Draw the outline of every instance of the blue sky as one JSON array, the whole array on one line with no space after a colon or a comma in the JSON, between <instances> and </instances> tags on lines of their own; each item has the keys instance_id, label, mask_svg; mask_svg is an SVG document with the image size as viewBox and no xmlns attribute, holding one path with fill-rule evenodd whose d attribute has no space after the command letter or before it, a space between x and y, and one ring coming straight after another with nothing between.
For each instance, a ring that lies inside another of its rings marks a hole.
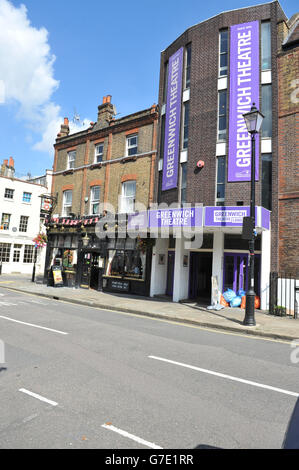
<instances>
[{"instance_id":1,"label":"blue sky","mask_svg":"<svg viewBox=\"0 0 299 470\"><path fill-rule=\"evenodd\" d=\"M0 0L0 162L11 155L15 160L15 167L18 175L30 173L36 175L42 174L46 168L53 168L53 145L63 117L73 118L75 109L82 121L72 131L80 130L84 124L95 121L97 116L97 107L102 101L103 96L110 94L120 117L149 107L158 100L160 52L189 27L223 11L240 8L262 3L254 0L211 0L206 3L199 0L153 0L149 2L138 0L121 1L81 0ZM289 18L298 10L298 3L294 0L282 0L280 4Z\"/></svg>"}]
</instances>

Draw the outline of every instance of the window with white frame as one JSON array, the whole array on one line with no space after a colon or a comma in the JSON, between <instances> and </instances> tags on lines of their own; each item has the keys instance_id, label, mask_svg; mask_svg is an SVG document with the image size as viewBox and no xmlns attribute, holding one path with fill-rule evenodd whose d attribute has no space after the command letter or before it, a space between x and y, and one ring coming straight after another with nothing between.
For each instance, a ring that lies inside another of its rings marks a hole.
<instances>
[{"instance_id":1,"label":"window with white frame","mask_svg":"<svg viewBox=\"0 0 299 470\"><path fill-rule=\"evenodd\" d=\"M31 203L31 201L32 193L27 192L23 192L23 194L22 201L26 203Z\"/></svg>"},{"instance_id":2,"label":"window with white frame","mask_svg":"<svg viewBox=\"0 0 299 470\"><path fill-rule=\"evenodd\" d=\"M33 245L26 245L25 244L24 249L23 263L28 263L26 264L33 263L33 259L34 247Z\"/></svg>"},{"instance_id":3,"label":"window with white frame","mask_svg":"<svg viewBox=\"0 0 299 470\"><path fill-rule=\"evenodd\" d=\"M73 169L75 168L76 152L77 151L69 151L67 155L67 169Z\"/></svg>"},{"instance_id":4,"label":"window with white frame","mask_svg":"<svg viewBox=\"0 0 299 470\"><path fill-rule=\"evenodd\" d=\"M27 232L28 223L29 217L27 216L20 216L19 231L22 232Z\"/></svg>"},{"instance_id":5,"label":"window with white frame","mask_svg":"<svg viewBox=\"0 0 299 470\"><path fill-rule=\"evenodd\" d=\"M63 203L62 216L69 216L72 211L72 190L67 190L63 192Z\"/></svg>"},{"instance_id":6,"label":"window with white frame","mask_svg":"<svg viewBox=\"0 0 299 470\"><path fill-rule=\"evenodd\" d=\"M3 262L9 262L10 260L10 256L11 244L9 243L0 243L0 261Z\"/></svg>"},{"instance_id":7,"label":"window with white frame","mask_svg":"<svg viewBox=\"0 0 299 470\"><path fill-rule=\"evenodd\" d=\"M138 135L127 136L126 147L126 156L130 156L135 155L137 154L138 144Z\"/></svg>"},{"instance_id":8,"label":"window with white frame","mask_svg":"<svg viewBox=\"0 0 299 470\"><path fill-rule=\"evenodd\" d=\"M14 194L14 190L15 189L5 188L4 198L9 199L13 199Z\"/></svg>"},{"instance_id":9,"label":"window with white frame","mask_svg":"<svg viewBox=\"0 0 299 470\"><path fill-rule=\"evenodd\" d=\"M100 196L100 186L92 186L90 192L90 213L93 215L99 214Z\"/></svg>"},{"instance_id":10,"label":"window with white frame","mask_svg":"<svg viewBox=\"0 0 299 470\"><path fill-rule=\"evenodd\" d=\"M1 229L4 230L9 230L9 229L11 214L4 213L2 214L1 223Z\"/></svg>"},{"instance_id":11,"label":"window with white frame","mask_svg":"<svg viewBox=\"0 0 299 470\"><path fill-rule=\"evenodd\" d=\"M136 181L128 181L122 183L121 205L120 210L121 213L133 213L134 211L136 192Z\"/></svg>"},{"instance_id":12,"label":"window with white frame","mask_svg":"<svg viewBox=\"0 0 299 470\"><path fill-rule=\"evenodd\" d=\"M14 244L13 257L13 262L20 262L20 258L22 245L18 244Z\"/></svg>"},{"instance_id":13,"label":"window with white frame","mask_svg":"<svg viewBox=\"0 0 299 470\"><path fill-rule=\"evenodd\" d=\"M102 142L101 144L97 144L95 147L95 156L94 163L99 163L103 161L103 153L104 145Z\"/></svg>"}]
</instances>

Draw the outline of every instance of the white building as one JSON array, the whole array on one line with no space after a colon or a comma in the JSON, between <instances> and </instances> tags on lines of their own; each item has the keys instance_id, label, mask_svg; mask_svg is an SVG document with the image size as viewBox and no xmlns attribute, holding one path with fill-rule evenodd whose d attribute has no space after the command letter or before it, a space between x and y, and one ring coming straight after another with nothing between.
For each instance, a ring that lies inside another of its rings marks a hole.
<instances>
[{"instance_id":1,"label":"white building","mask_svg":"<svg viewBox=\"0 0 299 470\"><path fill-rule=\"evenodd\" d=\"M40 218L41 206L41 195L46 194L51 190L50 184L44 181L44 185L34 183L20 179L14 178L14 160L10 157L9 161L5 159L2 165L0 173L0 265L2 262L2 273L32 273L35 253L35 244L32 240L41 232L45 232ZM37 248L36 273L43 273L44 263L45 249Z\"/></svg>"}]
</instances>

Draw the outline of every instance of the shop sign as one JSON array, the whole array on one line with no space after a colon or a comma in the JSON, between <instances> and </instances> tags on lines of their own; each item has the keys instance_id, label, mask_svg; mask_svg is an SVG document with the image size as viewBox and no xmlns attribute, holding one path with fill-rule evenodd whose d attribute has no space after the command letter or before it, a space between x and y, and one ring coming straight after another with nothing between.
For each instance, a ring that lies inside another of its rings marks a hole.
<instances>
[{"instance_id":1,"label":"shop sign","mask_svg":"<svg viewBox=\"0 0 299 470\"><path fill-rule=\"evenodd\" d=\"M153 210L149 211L149 224L150 228L167 227L185 227L189 228L194 227L202 227L202 207L196 207L194 208L189 208L167 209Z\"/></svg>"},{"instance_id":2,"label":"shop sign","mask_svg":"<svg viewBox=\"0 0 299 470\"><path fill-rule=\"evenodd\" d=\"M61 266L52 266L52 268L54 284L55 288L57 286L63 286L62 270Z\"/></svg>"},{"instance_id":3,"label":"shop sign","mask_svg":"<svg viewBox=\"0 0 299 470\"><path fill-rule=\"evenodd\" d=\"M117 280L112 280L111 283L111 287L112 289L124 292L128 292L129 290L129 282L125 281Z\"/></svg>"},{"instance_id":4,"label":"shop sign","mask_svg":"<svg viewBox=\"0 0 299 470\"><path fill-rule=\"evenodd\" d=\"M181 106L182 77L183 65L183 46L171 56L169 60L168 83L167 96L165 130L165 137L163 169L162 190L164 191L177 187L179 154L180 128Z\"/></svg>"},{"instance_id":5,"label":"shop sign","mask_svg":"<svg viewBox=\"0 0 299 470\"><path fill-rule=\"evenodd\" d=\"M244 119L243 114L249 112L253 103L259 108L259 21L255 21L231 26L230 45L230 88L229 121L229 140L228 163L228 182L251 181L251 137L248 133ZM259 174L258 170L259 150L259 137L257 133L256 138L256 172L255 176L258 181Z\"/></svg>"}]
</instances>

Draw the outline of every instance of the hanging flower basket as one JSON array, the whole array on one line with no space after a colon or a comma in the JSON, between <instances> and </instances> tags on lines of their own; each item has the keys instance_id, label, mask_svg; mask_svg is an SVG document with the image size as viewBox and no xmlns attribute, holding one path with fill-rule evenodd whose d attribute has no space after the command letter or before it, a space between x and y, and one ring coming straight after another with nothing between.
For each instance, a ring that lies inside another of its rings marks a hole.
<instances>
[{"instance_id":1,"label":"hanging flower basket","mask_svg":"<svg viewBox=\"0 0 299 470\"><path fill-rule=\"evenodd\" d=\"M42 248L46 246L47 244L47 235L42 233L39 233L33 240L34 243L36 248Z\"/></svg>"},{"instance_id":2,"label":"hanging flower basket","mask_svg":"<svg viewBox=\"0 0 299 470\"><path fill-rule=\"evenodd\" d=\"M138 235L137 240L137 249L144 253L155 245L155 239L151 238L140 238Z\"/></svg>"}]
</instances>

